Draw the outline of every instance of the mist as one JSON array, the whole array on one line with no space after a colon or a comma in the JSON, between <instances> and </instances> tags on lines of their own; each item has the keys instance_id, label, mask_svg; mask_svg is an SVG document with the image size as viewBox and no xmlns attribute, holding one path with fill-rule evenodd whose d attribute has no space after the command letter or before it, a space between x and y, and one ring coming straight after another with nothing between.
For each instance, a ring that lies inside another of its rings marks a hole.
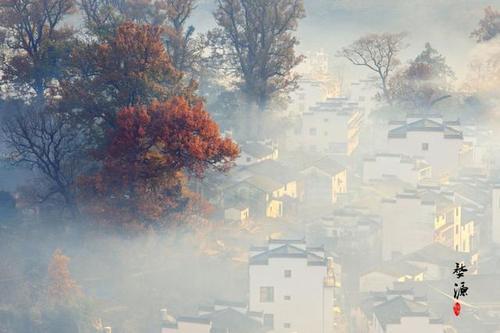
<instances>
[{"instance_id":1,"label":"mist","mask_svg":"<svg viewBox=\"0 0 500 333\"><path fill-rule=\"evenodd\" d=\"M500 1L272 0L275 10L258 0L81 1L49 0L64 9L53 17L40 0L30 0L29 13L15 11L20 0L8 0L0 5L0 246L0 333L130 333L137 332L176 333L497 332L500 324ZM23 44L22 18L39 27L38 40ZM481 25L488 16L487 7L493 12L489 26Z\"/></svg>"}]
</instances>

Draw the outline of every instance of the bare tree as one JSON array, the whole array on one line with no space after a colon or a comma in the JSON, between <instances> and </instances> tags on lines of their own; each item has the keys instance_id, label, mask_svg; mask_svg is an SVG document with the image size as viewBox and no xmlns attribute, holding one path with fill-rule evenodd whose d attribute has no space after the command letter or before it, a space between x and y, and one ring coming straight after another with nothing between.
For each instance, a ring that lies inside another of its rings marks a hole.
<instances>
[{"instance_id":1,"label":"bare tree","mask_svg":"<svg viewBox=\"0 0 500 333\"><path fill-rule=\"evenodd\" d=\"M0 25L3 29L2 40L11 51L8 55L4 54L5 60L2 67L4 74L3 80L21 87L27 85L34 90L37 97L43 99L45 90L52 79L56 78L60 73L61 61L65 58L63 54L65 50L63 41L67 40L72 33L70 29L59 27L63 19L74 10L74 0L0 0Z\"/></svg>"},{"instance_id":2,"label":"bare tree","mask_svg":"<svg viewBox=\"0 0 500 333\"><path fill-rule=\"evenodd\" d=\"M303 0L218 0L218 6L214 15L219 28L212 31L210 35L217 55L223 64L227 64L229 72L239 79L238 83L242 92L251 101L255 101L260 111L264 111L273 97L285 94L296 87L297 76L293 74L292 69L301 62L302 57L295 54L295 46L299 43L293 34L297 28L299 20L305 16Z\"/></svg>"},{"instance_id":3,"label":"bare tree","mask_svg":"<svg viewBox=\"0 0 500 333\"><path fill-rule=\"evenodd\" d=\"M166 37L166 47L173 63L175 68L184 73L188 72L191 73L200 71L195 67L201 58L201 53L203 49L203 43L199 35L198 38L194 35L195 28L191 25L187 27L187 21L191 15L196 5L196 0L164 0L155 2L155 5L158 10L159 16L157 19L158 23L164 28Z\"/></svg>"},{"instance_id":4,"label":"bare tree","mask_svg":"<svg viewBox=\"0 0 500 333\"><path fill-rule=\"evenodd\" d=\"M86 27L91 33L100 38L105 39L106 37L111 35L123 20L122 16L118 8L120 8L119 1L111 0L79 0L79 6L83 15Z\"/></svg>"},{"instance_id":5,"label":"bare tree","mask_svg":"<svg viewBox=\"0 0 500 333\"><path fill-rule=\"evenodd\" d=\"M404 40L406 33L400 33L394 34L388 33L381 34L370 34L357 40L349 46L342 49L337 55L345 58L353 64L357 66L364 66L377 74L380 80L383 94L386 101L390 102L390 95L388 85L388 78L392 71L398 66L400 62L397 57L398 53L405 47Z\"/></svg>"},{"instance_id":6,"label":"bare tree","mask_svg":"<svg viewBox=\"0 0 500 333\"><path fill-rule=\"evenodd\" d=\"M47 188L39 190L39 201L43 202L54 196L58 195L62 198L65 205L73 214L77 212L75 193L75 181L82 164L81 156L82 148L80 144L81 138L67 121L62 120L60 114L53 114L46 110L20 110L14 115L5 120L1 128L1 138L10 150L9 159L13 164L26 166L32 168L41 175Z\"/></svg>"}]
</instances>

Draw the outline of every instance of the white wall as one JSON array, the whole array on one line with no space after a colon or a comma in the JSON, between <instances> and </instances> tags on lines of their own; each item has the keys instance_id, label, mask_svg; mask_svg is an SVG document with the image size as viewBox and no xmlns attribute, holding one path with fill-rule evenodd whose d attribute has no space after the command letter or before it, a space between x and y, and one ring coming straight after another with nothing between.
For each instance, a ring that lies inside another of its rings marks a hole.
<instances>
[{"instance_id":1,"label":"white wall","mask_svg":"<svg viewBox=\"0 0 500 333\"><path fill-rule=\"evenodd\" d=\"M388 324L386 327L385 333L423 333L421 332L430 333L444 333L444 324L437 324L429 323L429 317L401 317L401 324Z\"/></svg>"},{"instance_id":2,"label":"white wall","mask_svg":"<svg viewBox=\"0 0 500 333\"><path fill-rule=\"evenodd\" d=\"M268 265L249 265L249 290L250 294L249 301L249 307L251 311L260 311L274 315L274 332L317 333L332 333L333 327L333 288L325 288L323 283L327 273L327 266L308 266L306 258L270 258ZM260 287L274 287L274 303L260 303ZM291 278L284 278L284 270L291 270L292 274ZM290 328L284 328L284 323L290 323ZM291 300L285 300L285 296L290 296Z\"/></svg>"},{"instance_id":3,"label":"white wall","mask_svg":"<svg viewBox=\"0 0 500 333\"><path fill-rule=\"evenodd\" d=\"M401 155L378 155L370 159L364 160L363 167L363 181L366 183L373 179L381 179L385 176L394 176L405 182L409 183L415 186L418 182L420 177L419 172L421 171L415 169L415 163L412 163L401 161Z\"/></svg>"},{"instance_id":4,"label":"white wall","mask_svg":"<svg viewBox=\"0 0 500 333\"><path fill-rule=\"evenodd\" d=\"M390 260L392 251L397 251L406 254L413 252L433 242L434 232L434 222L436 211L434 205L422 204L420 198L409 198L397 197L394 202L383 202L381 210L381 214L383 221L383 229L382 231L383 239L382 243L383 247L382 255L384 260Z\"/></svg>"},{"instance_id":5,"label":"white wall","mask_svg":"<svg viewBox=\"0 0 500 333\"><path fill-rule=\"evenodd\" d=\"M459 167L459 155L463 140L459 139L444 138L442 132L421 131L421 132L411 131L407 133L406 138L388 138L388 149L393 153L405 154L414 157L421 157L431 165L433 178L438 179L447 174L452 174L456 172ZM428 151L422 150L422 143L428 143Z\"/></svg>"}]
</instances>

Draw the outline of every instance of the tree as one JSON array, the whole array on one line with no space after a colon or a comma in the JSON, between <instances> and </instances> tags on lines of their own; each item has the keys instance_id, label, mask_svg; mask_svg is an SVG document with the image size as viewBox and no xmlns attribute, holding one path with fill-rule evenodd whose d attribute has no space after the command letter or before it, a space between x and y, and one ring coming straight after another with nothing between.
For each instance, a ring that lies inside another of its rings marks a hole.
<instances>
[{"instance_id":1,"label":"tree","mask_svg":"<svg viewBox=\"0 0 500 333\"><path fill-rule=\"evenodd\" d=\"M293 34L297 28L299 20L305 16L303 0L218 0L218 6L214 14L217 23L219 27L212 31L209 36L216 56L229 72L238 80L237 84L246 97L248 101L255 102L260 111L265 111L273 98L287 93L296 87L297 76L292 72L293 68L301 62L302 57L295 54L295 46L299 43Z\"/></svg>"},{"instance_id":2,"label":"tree","mask_svg":"<svg viewBox=\"0 0 500 333\"><path fill-rule=\"evenodd\" d=\"M161 37L162 31L159 27L146 24L140 25L130 22L124 22L117 30L115 35L110 40L96 44L84 45L76 49L73 55L74 69L72 75L62 82L61 89L62 100L59 107L63 112L72 114L79 122L84 121L88 127L98 126L102 131L96 135L101 137L107 128L114 128L117 114L121 108L140 104L147 104L156 99L163 100L176 95L192 95L192 91L181 86L179 82L180 76L173 66L162 42Z\"/></svg>"},{"instance_id":3,"label":"tree","mask_svg":"<svg viewBox=\"0 0 500 333\"><path fill-rule=\"evenodd\" d=\"M345 58L353 64L357 66L362 66L367 68L376 73L380 81L383 95L386 101L391 102L388 84L390 74L399 64L398 53L405 47L404 40L406 33L400 33L394 34L388 33L381 34L369 34L357 40L349 46L342 49L337 55Z\"/></svg>"},{"instance_id":4,"label":"tree","mask_svg":"<svg viewBox=\"0 0 500 333\"><path fill-rule=\"evenodd\" d=\"M69 267L70 258L63 254L61 250L57 248L54 252L48 267L48 296L50 301L58 305L63 305L70 304L82 296L82 291L70 274Z\"/></svg>"},{"instance_id":5,"label":"tree","mask_svg":"<svg viewBox=\"0 0 500 333\"><path fill-rule=\"evenodd\" d=\"M197 0L164 0L155 2L155 6L160 16L155 20L164 28L165 34L165 44L174 66L179 71L185 73L198 73L200 70L199 66L202 59L203 43L202 37L195 38L194 32L195 30L192 25L186 27L186 22L191 15Z\"/></svg>"},{"instance_id":6,"label":"tree","mask_svg":"<svg viewBox=\"0 0 500 333\"><path fill-rule=\"evenodd\" d=\"M167 52L175 69L181 73L195 73L199 71L199 64L203 47L203 42L201 36L195 37L193 26L187 26L187 22L196 4L196 0L121 0L116 1L104 0L82 0L81 5L88 29L95 35L104 40L112 36L114 31L118 26L126 21L130 21L139 24L150 24L161 28Z\"/></svg>"},{"instance_id":7,"label":"tree","mask_svg":"<svg viewBox=\"0 0 500 333\"><path fill-rule=\"evenodd\" d=\"M496 37L500 32L500 12L490 6L489 6L484 9L484 17L479 21L478 28L471 33L471 37L475 38L478 43L488 41Z\"/></svg>"},{"instance_id":8,"label":"tree","mask_svg":"<svg viewBox=\"0 0 500 333\"><path fill-rule=\"evenodd\" d=\"M231 140L222 138L218 128L200 102L191 107L183 97L176 97L164 102L154 102L148 106L135 106L123 108L118 115L116 129L110 133L106 150L103 156L103 168L96 173L82 179L82 186L85 200L94 200L92 207L98 207L104 220L146 223L156 222L175 212L185 211L189 205L192 195L186 187L186 176L202 177L207 167L222 171L230 167L238 154L238 148Z\"/></svg>"},{"instance_id":9,"label":"tree","mask_svg":"<svg viewBox=\"0 0 500 333\"><path fill-rule=\"evenodd\" d=\"M18 89L29 87L34 91L38 99L43 100L45 91L53 79L59 78L61 72L61 66L69 51L67 43L72 34L72 30L68 28L60 28L61 23L67 15L74 11L74 0L0 0L0 24L4 33L1 39L12 53L3 54L4 61L1 69L4 74L2 80L11 84Z\"/></svg>"},{"instance_id":10,"label":"tree","mask_svg":"<svg viewBox=\"0 0 500 333\"><path fill-rule=\"evenodd\" d=\"M85 25L89 32L103 42L105 40L110 36L112 36L120 24L123 23L124 19L119 10L118 7L121 1L111 0L80 0L79 6L83 15Z\"/></svg>"},{"instance_id":11,"label":"tree","mask_svg":"<svg viewBox=\"0 0 500 333\"><path fill-rule=\"evenodd\" d=\"M43 202L55 196L62 198L65 205L73 214L78 213L75 198L75 180L81 167L82 156L81 137L68 121L46 109L39 109L27 108L6 119L1 127L1 137L10 150L9 160L16 165L23 165L36 170L42 176L46 186L38 189L37 197L39 202Z\"/></svg>"},{"instance_id":12,"label":"tree","mask_svg":"<svg viewBox=\"0 0 500 333\"><path fill-rule=\"evenodd\" d=\"M409 65L395 73L389 81L389 87L391 98L394 102L411 109L428 109L436 102L448 96L451 87L451 83L455 76L451 68L447 65L444 57L427 42L425 48Z\"/></svg>"}]
</instances>

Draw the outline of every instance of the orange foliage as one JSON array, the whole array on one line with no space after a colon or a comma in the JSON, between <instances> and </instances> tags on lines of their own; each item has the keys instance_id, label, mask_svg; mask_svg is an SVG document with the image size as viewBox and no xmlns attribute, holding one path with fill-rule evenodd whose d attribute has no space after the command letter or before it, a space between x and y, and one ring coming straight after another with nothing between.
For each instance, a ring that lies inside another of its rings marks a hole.
<instances>
[{"instance_id":1,"label":"orange foliage","mask_svg":"<svg viewBox=\"0 0 500 333\"><path fill-rule=\"evenodd\" d=\"M223 172L230 167L238 154L238 147L229 139L221 137L219 129L201 103L191 106L183 97L176 97L164 102L155 102L147 106L127 107L122 109L117 116L117 128L110 133L108 146L103 157L103 166L98 174L83 179L83 184L87 194L96 201L93 206L97 213L106 219L114 221L131 222L157 221L164 217L192 211L201 198L187 190L187 174L201 178L207 168L214 168Z\"/></svg>"},{"instance_id":2,"label":"orange foliage","mask_svg":"<svg viewBox=\"0 0 500 333\"><path fill-rule=\"evenodd\" d=\"M129 22L125 22L118 27L114 35L107 41L97 45L90 45L76 48L73 53L73 61L76 71L71 79L62 83L62 104L61 109L80 109L84 118L89 120L104 119L107 125L115 126L116 114L123 107L149 103L155 99L163 100L173 96L185 93L189 95L191 87L182 87L180 83L181 74L175 70L162 41L162 31L160 27L146 24L142 25Z\"/></svg>"},{"instance_id":3,"label":"orange foliage","mask_svg":"<svg viewBox=\"0 0 500 333\"><path fill-rule=\"evenodd\" d=\"M48 268L49 286L48 293L51 301L57 304L67 304L82 296L82 293L80 288L72 278L68 267L70 259L62 253L60 249L54 250L54 252Z\"/></svg>"}]
</instances>

